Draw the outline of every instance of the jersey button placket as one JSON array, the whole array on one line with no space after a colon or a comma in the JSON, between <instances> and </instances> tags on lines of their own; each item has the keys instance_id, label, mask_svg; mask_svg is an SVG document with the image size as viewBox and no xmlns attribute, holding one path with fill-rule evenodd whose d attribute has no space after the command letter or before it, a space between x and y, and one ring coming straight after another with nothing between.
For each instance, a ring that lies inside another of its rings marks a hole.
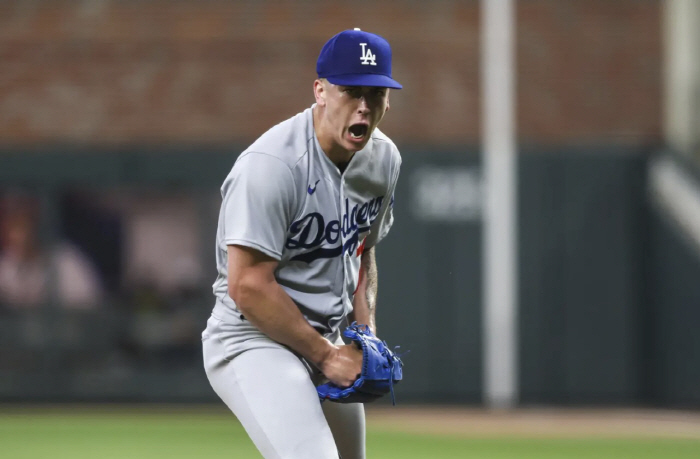
<instances>
[{"instance_id":1,"label":"jersey button placket","mask_svg":"<svg viewBox=\"0 0 700 459\"><path fill-rule=\"evenodd\" d=\"M341 261L343 268L343 282L342 293L343 301L347 306L347 302L351 300L347 289L348 283L348 270L349 254L342 249L345 247L347 233L346 235L345 230L347 228L343 228L343 213L348 209L345 209L345 178L343 174L340 183L340 199L339 203L340 207L341 237L341 252L342 256Z\"/></svg>"}]
</instances>

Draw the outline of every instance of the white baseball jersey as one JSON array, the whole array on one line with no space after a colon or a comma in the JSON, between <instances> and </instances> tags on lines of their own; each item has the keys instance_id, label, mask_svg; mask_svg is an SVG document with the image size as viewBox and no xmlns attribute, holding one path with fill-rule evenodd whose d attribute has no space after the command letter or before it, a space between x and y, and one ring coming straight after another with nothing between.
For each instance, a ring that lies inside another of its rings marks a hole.
<instances>
[{"instance_id":1,"label":"white baseball jersey","mask_svg":"<svg viewBox=\"0 0 700 459\"><path fill-rule=\"evenodd\" d=\"M346 315L352 311L352 299L357 286L362 251L376 245L388 232L393 222L393 196L399 174L401 158L397 148L387 136L376 128L364 149L356 153L346 169L342 174L321 149L314 131L312 107L271 128L239 156L221 189L223 201L218 222L216 256L218 275L213 287L217 301L212 314L225 321L240 322L240 312L228 294L227 245L239 245L254 248L279 261L276 279L297 305L309 323L323 333L334 331Z\"/></svg>"}]
</instances>

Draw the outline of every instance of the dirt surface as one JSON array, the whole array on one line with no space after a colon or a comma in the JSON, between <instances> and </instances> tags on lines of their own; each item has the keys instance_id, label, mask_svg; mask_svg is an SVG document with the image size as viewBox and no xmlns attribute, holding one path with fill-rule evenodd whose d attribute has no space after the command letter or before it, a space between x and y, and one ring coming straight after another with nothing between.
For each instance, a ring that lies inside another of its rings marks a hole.
<instances>
[{"instance_id":1,"label":"dirt surface","mask_svg":"<svg viewBox=\"0 0 700 459\"><path fill-rule=\"evenodd\" d=\"M480 409L421 407L367 407L368 427L391 431L444 434L472 437L512 436L535 437L558 437L562 438L585 437L659 437L700 439L700 412L641 410L614 410L530 409L521 409L510 411L492 411Z\"/></svg>"},{"instance_id":2,"label":"dirt surface","mask_svg":"<svg viewBox=\"0 0 700 459\"><path fill-rule=\"evenodd\" d=\"M390 432L410 432L480 438L505 436L539 438L579 438L583 437L618 438L632 437L681 438L700 440L700 411L680 411L625 409L595 409L533 408L505 411L458 407L366 405L368 429L377 429ZM0 404L0 416L18 414L57 416L89 414L130 415L137 413L142 417L155 416L166 414L186 418L192 413L229 419L231 413L223 404L187 405L156 404Z\"/></svg>"}]
</instances>

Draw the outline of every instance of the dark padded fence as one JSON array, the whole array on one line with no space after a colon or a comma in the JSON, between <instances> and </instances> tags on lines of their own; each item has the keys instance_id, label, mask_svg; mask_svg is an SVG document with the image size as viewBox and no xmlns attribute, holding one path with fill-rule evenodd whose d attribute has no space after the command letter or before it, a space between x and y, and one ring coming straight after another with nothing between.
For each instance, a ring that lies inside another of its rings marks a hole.
<instances>
[{"instance_id":1,"label":"dark padded fence","mask_svg":"<svg viewBox=\"0 0 700 459\"><path fill-rule=\"evenodd\" d=\"M690 324L698 322L698 260L668 224L649 207L645 189L647 154L620 147L545 149L528 148L519 156L520 379L522 404L688 405L699 402L700 343ZM199 230L203 248L201 256L210 278L185 296L168 299L168 308L159 312L133 307L134 296L113 295L98 311L70 312L48 305L34 313L3 312L0 316L0 400L45 400L216 401L203 373L197 331L202 328L212 305L210 285L214 278L213 252L218 187L232 165L237 150L202 151L185 147L169 151L130 149L91 154L66 148L57 151L9 152L0 155L0 179L3 188L21 188L42 195L46 238L61 229L60 196L64 190L144 189L183 190L201 199ZM379 278L378 325L381 337L406 349L406 379L396 391L401 402L480 403L482 387L481 272L481 203L480 162L477 149L440 150L402 147L404 161L395 203L396 226L378 248ZM180 324L185 316L191 325L189 335L173 344L143 338L144 330L168 329L168 324ZM104 256L103 264L118 256Z\"/></svg>"}]
</instances>

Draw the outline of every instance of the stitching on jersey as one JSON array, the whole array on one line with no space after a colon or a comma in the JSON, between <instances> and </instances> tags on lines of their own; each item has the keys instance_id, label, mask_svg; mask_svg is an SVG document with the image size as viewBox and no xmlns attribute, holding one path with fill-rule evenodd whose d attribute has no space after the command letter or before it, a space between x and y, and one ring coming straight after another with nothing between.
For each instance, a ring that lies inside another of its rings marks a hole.
<instances>
[{"instance_id":1,"label":"stitching on jersey","mask_svg":"<svg viewBox=\"0 0 700 459\"><path fill-rule=\"evenodd\" d=\"M241 238L229 238L224 240L227 246L230 245L242 245L248 247L253 248L273 258L278 257L276 261L280 261L282 258L282 253L264 246L257 242L249 239ZM244 244L236 244L238 243L246 243Z\"/></svg>"}]
</instances>

